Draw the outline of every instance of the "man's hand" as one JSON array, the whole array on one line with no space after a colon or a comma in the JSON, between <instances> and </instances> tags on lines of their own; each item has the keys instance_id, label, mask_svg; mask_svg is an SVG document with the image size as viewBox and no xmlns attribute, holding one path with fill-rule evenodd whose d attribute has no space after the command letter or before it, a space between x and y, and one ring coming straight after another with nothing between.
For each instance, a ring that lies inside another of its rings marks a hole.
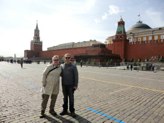
<instances>
[{"instance_id":1,"label":"man's hand","mask_svg":"<svg viewBox=\"0 0 164 123\"><path fill-rule=\"evenodd\" d=\"M75 85L73 89L74 91L78 89L77 88Z\"/></svg>"}]
</instances>

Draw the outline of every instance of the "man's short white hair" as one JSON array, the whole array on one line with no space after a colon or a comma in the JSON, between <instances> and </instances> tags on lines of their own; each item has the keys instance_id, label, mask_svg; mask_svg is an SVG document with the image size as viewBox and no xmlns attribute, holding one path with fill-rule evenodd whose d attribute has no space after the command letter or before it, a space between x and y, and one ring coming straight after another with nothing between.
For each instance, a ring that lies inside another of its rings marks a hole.
<instances>
[{"instance_id":1,"label":"man's short white hair","mask_svg":"<svg viewBox=\"0 0 164 123\"><path fill-rule=\"evenodd\" d=\"M63 56L65 57L70 56L71 58L71 54L69 53L67 53Z\"/></svg>"},{"instance_id":2,"label":"man's short white hair","mask_svg":"<svg viewBox=\"0 0 164 123\"><path fill-rule=\"evenodd\" d=\"M59 56L58 55L54 55L52 58L52 62L54 59L59 59Z\"/></svg>"}]
</instances>

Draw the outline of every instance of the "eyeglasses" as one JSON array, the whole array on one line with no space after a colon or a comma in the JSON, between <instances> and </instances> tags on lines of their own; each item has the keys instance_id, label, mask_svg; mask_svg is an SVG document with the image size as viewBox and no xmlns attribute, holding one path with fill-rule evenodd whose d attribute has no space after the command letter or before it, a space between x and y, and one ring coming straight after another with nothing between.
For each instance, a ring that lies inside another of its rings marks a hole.
<instances>
[{"instance_id":1,"label":"eyeglasses","mask_svg":"<svg viewBox=\"0 0 164 123\"><path fill-rule=\"evenodd\" d=\"M59 61L59 59L55 59L52 61Z\"/></svg>"},{"instance_id":2,"label":"eyeglasses","mask_svg":"<svg viewBox=\"0 0 164 123\"><path fill-rule=\"evenodd\" d=\"M70 59L70 57L65 57L66 59Z\"/></svg>"}]
</instances>

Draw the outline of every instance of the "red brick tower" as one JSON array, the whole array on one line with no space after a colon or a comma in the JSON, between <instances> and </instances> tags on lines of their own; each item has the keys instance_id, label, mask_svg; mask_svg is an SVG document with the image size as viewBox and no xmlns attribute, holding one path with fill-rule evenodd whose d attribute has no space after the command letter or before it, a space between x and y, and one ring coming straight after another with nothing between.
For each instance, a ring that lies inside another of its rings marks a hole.
<instances>
[{"instance_id":1,"label":"red brick tower","mask_svg":"<svg viewBox=\"0 0 164 123\"><path fill-rule=\"evenodd\" d=\"M31 44L31 51L33 51L39 53L41 50L42 52L42 42L40 40L40 36L38 27L38 23L36 23L36 27L34 31L33 41L32 39Z\"/></svg>"},{"instance_id":2,"label":"red brick tower","mask_svg":"<svg viewBox=\"0 0 164 123\"><path fill-rule=\"evenodd\" d=\"M128 42L125 30L125 23L122 18L121 18L119 22L118 23L117 31L116 32L115 39L113 39L113 51L111 51L115 54L121 55L120 56L122 60L123 60L127 58L126 52L127 48L126 50L129 40Z\"/></svg>"}]
</instances>

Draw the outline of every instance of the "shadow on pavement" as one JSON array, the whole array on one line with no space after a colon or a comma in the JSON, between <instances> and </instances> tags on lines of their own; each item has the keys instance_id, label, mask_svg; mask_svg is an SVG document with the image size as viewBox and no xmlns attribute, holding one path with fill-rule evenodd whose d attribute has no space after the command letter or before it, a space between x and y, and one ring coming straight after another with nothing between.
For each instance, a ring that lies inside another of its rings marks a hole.
<instances>
[{"instance_id":1,"label":"shadow on pavement","mask_svg":"<svg viewBox=\"0 0 164 123\"><path fill-rule=\"evenodd\" d=\"M75 119L80 123L91 123L91 122L77 114L76 113L76 117L73 119Z\"/></svg>"},{"instance_id":2,"label":"shadow on pavement","mask_svg":"<svg viewBox=\"0 0 164 123\"><path fill-rule=\"evenodd\" d=\"M72 121L69 120L58 115L53 118L53 116L51 117L47 115L45 115L45 117L44 118L47 119L48 121L52 123L73 123ZM61 121L58 121L56 119L62 120ZM55 119L55 118L57 118Z\"/></svg>"},{"instance_id":3,"label":"shadow on pavement","mask_svg":"<svg viewBox=\"0 0 164 123\"><path fill-rule=\"evenodd\" d=\"M54 118L50 116L46 115L45 116L45 120L46 118L49 122L54 123L74 123L74 122L63 117L59 115L55 116ZM91 122L84 118L79 115L76 114L76 117L74 119L78 121L80 123L91 123ZM55 119L57 119L61 120L59 121Z\"/></svg>"}]
</instances>

